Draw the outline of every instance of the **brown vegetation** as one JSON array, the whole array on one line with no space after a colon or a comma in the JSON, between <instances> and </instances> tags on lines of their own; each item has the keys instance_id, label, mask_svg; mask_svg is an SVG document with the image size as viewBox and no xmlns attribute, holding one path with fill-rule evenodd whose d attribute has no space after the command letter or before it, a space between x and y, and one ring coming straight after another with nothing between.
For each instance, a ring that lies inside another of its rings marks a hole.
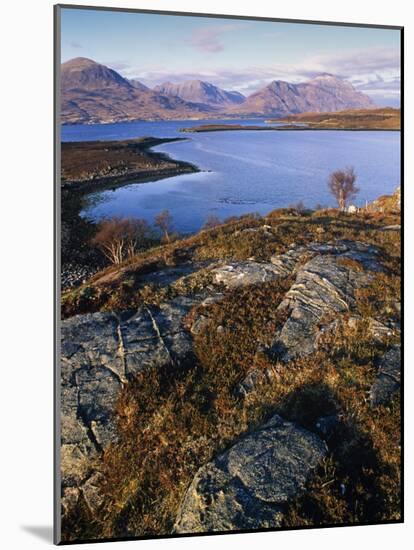
<instances>
[{"instance_id":1,"label":"brown vegetation","mask_svg":"<svg viewBox=\"0 0 414 550\"><path fill-rule=\"evenodd\" d=\"M268 261L273 254L285 252L291 244L304 245L316 241L323 242L342 239L357 240L374 244L383 249L384 259L391 254L400 257L400 237L398 232L383 231L382 227L401 223L399 210L380 212L362 211L351 216L334 209L298 212L295 208L275 210L263 218L255 215L242 216L195 235L144 251L123 262L120 267L109 267L99 272L85 284L76 289L65 292L62 297L62 316L67 317L75 314L103 310L116 310L136 306L143 302L143 293L148 301L152 295L156 303L160 291L147 285L144 289L139 279L142 275L157 271L168 265L178 265L182 262L194 261L241 260L253 257L258 260ZM271 239L262 226L268 225L272 234ZM168 296L172 297L176 291L168 286Z\"/></svg>"},{"instance_id":2,"label":"brown vegetation","mask_svg":"<svg viewBox=\"0 0 414 550\"><path fill-rule=\"evenodd\" d=\"M348 239L372 243L379 247L385 272L373 275L371 286L359 291L355 310L362 318L350 324L348 314L342 315L335 330L326 333L317 352L306 358L292 360L285 366L257 351L258 344L267 344L284 319L284 312L276 309L291 281L265 283L259 286L226 291L221 302L202 308L208 319L208 329L195 336L195 358L193 364L178 372L171 369L146 372L124 388L118 403L119 423L119 442L106 449L102 466L105 503L95 516L82 506L65 526L68 537L82 538L155 535L171 533L177 509L187 487L198 468L223 450L241 434L254 427L274 411L309 428L321 416L336 415L338 423L329 445L329 455L309 483L305 494L288 505L284 526L365 523L400 519L401 507L400 482L400 411L398 397L389 405L370 408L367 396L375 374L375 362L396 339L394 335L381 343L375 341L367 328L368 318L373 316L386 322L398 320L390 305L400 298L400 233L383 231L384 226L399 223L399 212L363 212L350 216L333 209L314 212L289 209L272 211L267 217L247 216L207 229L192 237L143 252L100 273L78 290L66 293L63 298L63 313L70 316L81 311L124 309L176 294L192 294L204 275L189 276L187 284L161 289L140 286L140 274L155 270L169 262L255 258L268 260L272 254L284 252L292 242L299 245L317 241ZM243 400L233 389L254 369L271 369L275 376L260 383L257 390ZM350 259L352 268L359 269L358 263Z\"/></svg>"},{"instance_id":3,"label":"brown vegetation","mask_svg":"<svg viewBox=\"0 0 414 550\"><path fill-rule=\"evenodd\" d=\"M390 108L380 108L378 109L363 109L347 110L327 113L327 112L318 113L314 112L287 116L281 119L270 120L269 122L281 122L300 123L305 124L315 129L343 129L400 130L400 109Z\"/></svg>"},{"instance_id":4,"label":"brown vegetation","mask_svg":"<svg viewBox=\"0 0 414 550\"><path fill-rule=\"evenodd\" d=\"M104 220L98 224L98 229L90 244L97 247L112 264L121 264L125 259L135 256L140 249L145 247L147 240L150 236L150 228L145 220L121 218L116 217L106 220Z\"/></svg>"}]
</instances>

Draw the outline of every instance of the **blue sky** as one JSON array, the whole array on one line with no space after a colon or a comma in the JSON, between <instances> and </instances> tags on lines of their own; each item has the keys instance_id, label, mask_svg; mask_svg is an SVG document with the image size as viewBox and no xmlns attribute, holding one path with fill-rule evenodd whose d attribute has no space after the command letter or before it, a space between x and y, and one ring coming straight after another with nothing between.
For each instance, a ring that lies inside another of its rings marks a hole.
<instances>
[{"instance_id":1,"label":"blue sky","mask_svg":"<svg viewBox=\"0 0 414 550\"><path fill-rule=\"evenodd\" d=\"M349 81L358 89L368 94L380 105L398 105L400 88L400 36L397 30L299 24L275 22L163 15L72 9L62 8L62 61L81 56L90 58L109 66L128 78L137 78L149 87L167 81L179 82L191 78L206 80L223 88L236 90L248 95L276 78L298 83L323 72L335 74Z\"/></svg>"}]
</instances>

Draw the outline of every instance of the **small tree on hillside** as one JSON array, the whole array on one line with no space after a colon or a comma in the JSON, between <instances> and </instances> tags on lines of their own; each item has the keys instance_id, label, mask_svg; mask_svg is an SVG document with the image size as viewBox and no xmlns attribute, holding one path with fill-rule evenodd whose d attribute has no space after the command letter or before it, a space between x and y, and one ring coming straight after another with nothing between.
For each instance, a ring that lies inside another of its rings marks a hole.
<instances>
[{"instance_id":1,"label":"small tree on hillside","mask_svg":"<svg viewBox=\"0 0 414 550\"><path fill-rule=\"evenodd\" d=\"M159 228L164 235L165 240L169 243L171 241L170 234L172 230L173 219L168 209L164 209L156 216L154 221L155 225Z\"/></svg>"},{"instance_id":2,"label":"small tree on hillside","mask_svg":"<svg viewBox=\"0 0 414 550\"><path fill-rule=\"evenodd\" d=\"M98 230L91 243L99 249L112 264L119 264L127 258L136 254L139 249L143 247L150 234L149 226L145 220L121 218L114 217L103 221L99 223Z\"/></svg>"},{"instance_id":3,"label":"small tree on hillside","mask_svg":"<svg viewBox=\"0 0 414 550\"><path fill-rule=\"evenodd\" d=\"M341 211L345 211L348 201L355 197L359 190L355 185L357 177L353 167L348 167L342 170L338 170L330 174L328 184L330 191L337 201L338 207Z\"/></svg>"}]
</instances>

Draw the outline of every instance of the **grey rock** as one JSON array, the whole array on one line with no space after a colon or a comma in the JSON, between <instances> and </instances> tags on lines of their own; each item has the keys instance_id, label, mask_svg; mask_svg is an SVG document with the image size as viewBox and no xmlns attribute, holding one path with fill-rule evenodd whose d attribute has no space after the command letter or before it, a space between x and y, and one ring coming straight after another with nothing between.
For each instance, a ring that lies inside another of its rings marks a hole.
<instances>
[{"instance_id":1,"label":"grey rock","mask_svg":"<svg viewBox=\"0 0 414 550\"><path fill-rule=\"evenodd\" d=\"M260 369L256 369L251 371L237 386L235 390L236 395L243 397L247 396L256 390L259 385L266 382L270 383L277 379L277 374L275 368Z\"/></svg>"},{"instance_id":2,"label":"grey rock","mask_svg":"<svg viewBox=\"0 0 414 550\"><path fill-rule=\"evenodd\" d=\"M185 263L175 266L168 266L153 272L140 275L138 279L138 282L143 285L148 284L152 284L161 287L167 286L181 279L198 271L207 266L207 262L193 262L191 263Z\"/></svg>"},{"instance_id":3,"label":"grey rock","mask_svg":"<svg viewBox=\"0 0 414 550\"><path fill-rule=\"evenodd\" d=\"M400 391L401 377L401 345L396 345L384 354L379 363L377 374L370 391L370 402L373 407L380 405L387 404L394 395Z\"/></svg>"},{"instance_id":4,"label":"grey rock","mask_svg":"<svg viewBox=\"0 0 414 550\"><path fill-rule=\"evenodd\" d=\"M207 328L209 324L209 318L203 315L199 315L194 321L191 327L191 332L193 335L197 335L203 333Z\"/></svg>"},{"instance_id":5,"label":"grey rock","mask_svg":"<svg viewBox=\"0 0 414 550\"><path fill-rule=\"evenodd\" d=\"M305 489L306 482L312 472L326 454L326 446L318 436L283 419L275 414L271 419L257 430L243 437L225 452L201 468L195 476L186 493L178 513L175 525L175 532L179 533L224 531L246 529L273 528L281 526L284 505Z\"/></svg>"},{"instance_id":6,"label":"grey rock","mask_svg":"<svg viewBox=\"0 0 414 550\"><path fill-rule=\"evenodd\" d=\"M317 243L306 248L307 252L317 252L317 254L304 264L297 267L295 282L287 293L278 308L288 310L290 316L276 336L270 348L270 353L276 356L279 360L287 361L295 357L310 354L316 349L321 323L328 315L334 317L352 310L355 305L355 290L369 284L371 276L366 270L361 271L340 263L338 259L345 258L356 260L369 270L376 269L378 272L381 268L377 258L378 252L376 248L362 243L352 243L342 242L334 245Z\"/></svg>"},{"instance_id":7,"label":"grey rock","mask_svg":"<svg viewBox=\"0 0 414 550\"><path fill-rule=\"evenodd\" d=\"M217 292L213 294L204 299L201 303L202 306L205 307L211 305L220 301L224 298L224 294L222 293Z\"/></svg>"},{"instance_id":8,"label":"grey rock","mask_svg":"<svg viewBox=\"0 0 414 550\"><path fill-rule=\"evenodd\" d=\"M305 250L303 247L299 247L288 250L286 253L279 255L275 255L270 258L271 263L277 268L279 273L280 277L286 277L290 275L295 269L302 255L304 254Z\"/></svg>"},{"instance_id":9,"label":"grey rock","mask_svg":"<svg viewBox=\"0 0 414 550\"><path fill-rule=\"evenodd\" d=\"M397 232L401 231L401 225L399 224L393 224L395 225L391 225L382 227L382 231L397 231Z\"/></svg>"},{"instance_id":10,"label":"grey rock","mask_svg":"<svg viewBox=\"0 0 414 550\"><path fill-rule=\"evenodd\" d=\"M91 492L94 485L91 480L85 487L85 479L90 479L94 472L92 463L110 443L116 441L116 404L121 389L137 374L147 369L164 367L179 368L192 358L192 338L182 325L183 317L195 303L193 299L183 297L157 307L145 306L133 313L124 313L120 316L110 313L98 313L75 316L62 322L61 331L62 340L61 349L61 478L63 487L84 487L89 493L91 502L98 500ZM69 501L74 499L74 493L69 491Z\"/></svg>"},{"instance_id":11,"label":"grey rock","mask_svg":"<svg viewBox=\"0 0 414 550\"><path fill-rule=\"evenodd\" d=\"M96 471L91 477L87 479L84 483L82 487L82 493L85 501L87 505L92 512L96 512L100 508L104 502L104 497L100 490L100 485L104 478L102 474Z\"/></svg>"},{"instance_id":12,"label":"grey rock","mask_svg":"<svg viewBox=\"0 0 414 550\"><path fill-rule=\"evenodd\" d=\"M239 262L232 262L212 270L215 284L222 284L227 288L235 288L250 285L254 285L263 283L278 279L281 275L279 269L271 264L267 263L261 263L254 261L243 261Z\"/></svg>"}]
</instances>

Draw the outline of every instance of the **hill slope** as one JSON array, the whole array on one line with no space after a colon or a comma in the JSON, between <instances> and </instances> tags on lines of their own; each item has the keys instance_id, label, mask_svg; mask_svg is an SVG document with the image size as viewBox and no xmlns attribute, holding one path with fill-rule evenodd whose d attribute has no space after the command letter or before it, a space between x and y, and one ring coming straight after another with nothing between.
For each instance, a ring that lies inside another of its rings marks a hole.
<instances>
[{"instance_id":1,"label":"hill slope","mask_svg":"<svg viewBox=\"0 0 414 550\"><path fill-rule=\"evenodd\" d=\"M380 108L378 109L354 109L335 112L320 113L310 112L292 115L274 120L270 120L267 122L281 122L302 123L313 128L334 128L357 129L361 128L376 129L391 129L400 130L400 110L393 108Z\"/></svg>"},{"instance_id":2,"label":"hill slope","mask_svg":"<svg viewBox=\"0 0 414 550\"><path fill-rule=\"evenodd\" d=\"M62 64L61 73L61 117L63 123L87 123L112 122L141 119L157 119L188 118L198 114L206 113L210 110L208 106L189 103L177 97L169 97L148 88L137 81L131 82L124 78L115 71L105 66L85 58L76 58Z\"/></svg>"},{"instance_id":3,"label":"hill slope","mask_svg":"<svg viewBox=\"0 0 414 550\"><path fill-rule=\"evenodd\" d=\"M302 212L287 209L274 211L265 217L245 216L182 240L142 252L121 265L109 267L77 289L63 294L62 351L62 494L64 539L163 535L175 533L365 523L400 520L400 423L399 412L400 360L400 249L399 210L361 213L350 216L333 210Z\"/></svg>"},{"instance_id":4,"label":"hill slope","mask_svg":"<svg viewBox=\"0 0 414 550\"><path fill-rule=\"evenodd\" d=\"M243 103L245 98L242 94L238 92L222 90L210 83L199 80L192 80L176 84L169 82L163 84L155 87L154 90L169 96L177 96L184 100L197 103L201 103L220 108Z\"/></svg>"},{"instance_id":5,"label":"hill slope","mask_svg":"<svg viewBox=\"0 0 414 550\"><path fill-rule=\"evenodd\" d=\"M282 81L274 81L262 89L250 95L241 106L231 109L233 113L244 114L282 116L289 114L316 111L314 112L335 111L353 108L368 108L373 107L373 103L369 97L355 90L351 84L331 75L323 75L304 83L294 84Z\"/></svg>"}]
</instances>

